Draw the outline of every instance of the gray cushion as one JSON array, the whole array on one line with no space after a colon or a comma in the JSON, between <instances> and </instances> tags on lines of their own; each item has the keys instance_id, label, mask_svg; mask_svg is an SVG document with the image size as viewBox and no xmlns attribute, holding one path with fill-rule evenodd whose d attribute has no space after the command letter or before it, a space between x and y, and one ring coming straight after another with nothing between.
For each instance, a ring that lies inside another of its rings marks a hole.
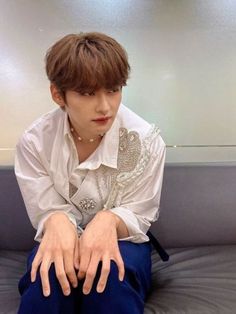
<instances>
[{"instance_id":1,"label":"gray cushion","mask_svg":"<svg viewBox=\"0 0 236 314\"><path fill-rule=\"evenodd\" d=\"M19 303L20 297L18 290L18 284L19 280L26 270L26 266L27 252L18 251L14 251L0 250L0 314L16 314Z\"/></svg>"},{"instance_id":2,"label":"gray cushion","mask_svg":"<svg viewBox=\"0 0 236 314\"><path fill-rule=\"evenodd\" d=\"M147 301L145 314L157 313L162 314L236 314L236 246L228 246L214 246L193 248L177 249L171 249L167 252L170 253L170 261L163 263L155 253L153 256L153 290Z\"/></svg>"}]
</instances>

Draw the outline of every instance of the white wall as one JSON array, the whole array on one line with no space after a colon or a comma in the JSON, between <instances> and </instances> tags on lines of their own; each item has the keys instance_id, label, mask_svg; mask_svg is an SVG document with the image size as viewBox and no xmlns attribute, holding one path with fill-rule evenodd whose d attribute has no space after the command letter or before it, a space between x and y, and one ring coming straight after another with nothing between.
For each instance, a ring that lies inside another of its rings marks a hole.
<instances>
[{"instance_id":1,"label":"white wall","mask_svg":"<svg viewBox=\"0 0 236 314\"><path fill-rule=\"evenodd\" d=\"M0 156L0 164L13 164L15 144L23 130L39 115L52 109L55 105L50 98L47 79L44 70L44 57L46 49L65 34L83 31L101 31L116 38L127 49L132 70L130 81L124 91L123 102L146 119L159 125L164 139L168 146L167 161L175 162L220 161L236 161L236 149L235 131L236 113L236 1L232 0L99 0L39 0L0 0ZM176 145L188 147L172 147Z\"/></svg>"}]
</instances>

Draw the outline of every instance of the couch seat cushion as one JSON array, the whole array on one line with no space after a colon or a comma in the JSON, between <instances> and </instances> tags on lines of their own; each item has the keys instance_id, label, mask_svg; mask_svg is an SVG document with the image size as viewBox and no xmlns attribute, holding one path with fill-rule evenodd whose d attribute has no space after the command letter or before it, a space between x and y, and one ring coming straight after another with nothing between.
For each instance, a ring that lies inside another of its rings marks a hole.
<instances>
[{"instance_id":1,"label":"couch seat cushion","mask_svg":"<svg viewBox=\"0 0 236 314\"><path fill-rule=\"evenodd\" d=\"M20 251L14 251L0 250L0 314L16 314L18 307L20 298L18 290L18 284L19 280L24 273L26 269L26 262L28 253Z\"/></svg>"},{"instance_id":2,"label":"couch seat cushion","mask_svg":"<svg viewBox=\"0 0 236 314\"><path fill-rule=\"evenodd\" d=\"M160 314L211 314L236 314L236 246L232 245L224 245L222 246L210 246L168 250L171 259L167 262L162 262L156 252L153 252L153 273L152 292L148 298L145 310L145 314L157 313Z\"/></svg>"}]
</instances>

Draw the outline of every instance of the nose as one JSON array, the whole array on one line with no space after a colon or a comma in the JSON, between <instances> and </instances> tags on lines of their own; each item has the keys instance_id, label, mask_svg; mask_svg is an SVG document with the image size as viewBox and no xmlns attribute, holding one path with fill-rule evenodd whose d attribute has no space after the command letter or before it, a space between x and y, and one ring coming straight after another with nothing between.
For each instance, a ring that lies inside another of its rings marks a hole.
<instances>
[{"instance_id":1,"label":"nose","mask_svg":"<svg viewBox=\"0 0 236 314\"><path fill-rule=\"evenodd\" d=\"M98 97L97 100L96 112L105 116L106 115L108 114L110 110L110 106L108 97L105 92L101 92Z\"/></svg>"}]
</instances>

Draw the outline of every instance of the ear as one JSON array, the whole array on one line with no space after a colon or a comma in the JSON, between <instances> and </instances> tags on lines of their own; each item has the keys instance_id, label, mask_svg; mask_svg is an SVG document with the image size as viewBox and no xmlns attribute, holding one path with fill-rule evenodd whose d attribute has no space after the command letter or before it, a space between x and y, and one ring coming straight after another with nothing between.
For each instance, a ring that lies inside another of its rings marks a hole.
<instances>
[{"instance_id":1,"label":"ear","mask_svg":"<svg viewBox=\"0 0 236 314\"><path fill-rule=\"evenodd\" d=\"M53 101L57 103L60 107L64 107L66 105L64 101L63 97L56 86L54 85L56 84L51 83L50 86L50 90Z\"/></svg>"}]
</instances>

